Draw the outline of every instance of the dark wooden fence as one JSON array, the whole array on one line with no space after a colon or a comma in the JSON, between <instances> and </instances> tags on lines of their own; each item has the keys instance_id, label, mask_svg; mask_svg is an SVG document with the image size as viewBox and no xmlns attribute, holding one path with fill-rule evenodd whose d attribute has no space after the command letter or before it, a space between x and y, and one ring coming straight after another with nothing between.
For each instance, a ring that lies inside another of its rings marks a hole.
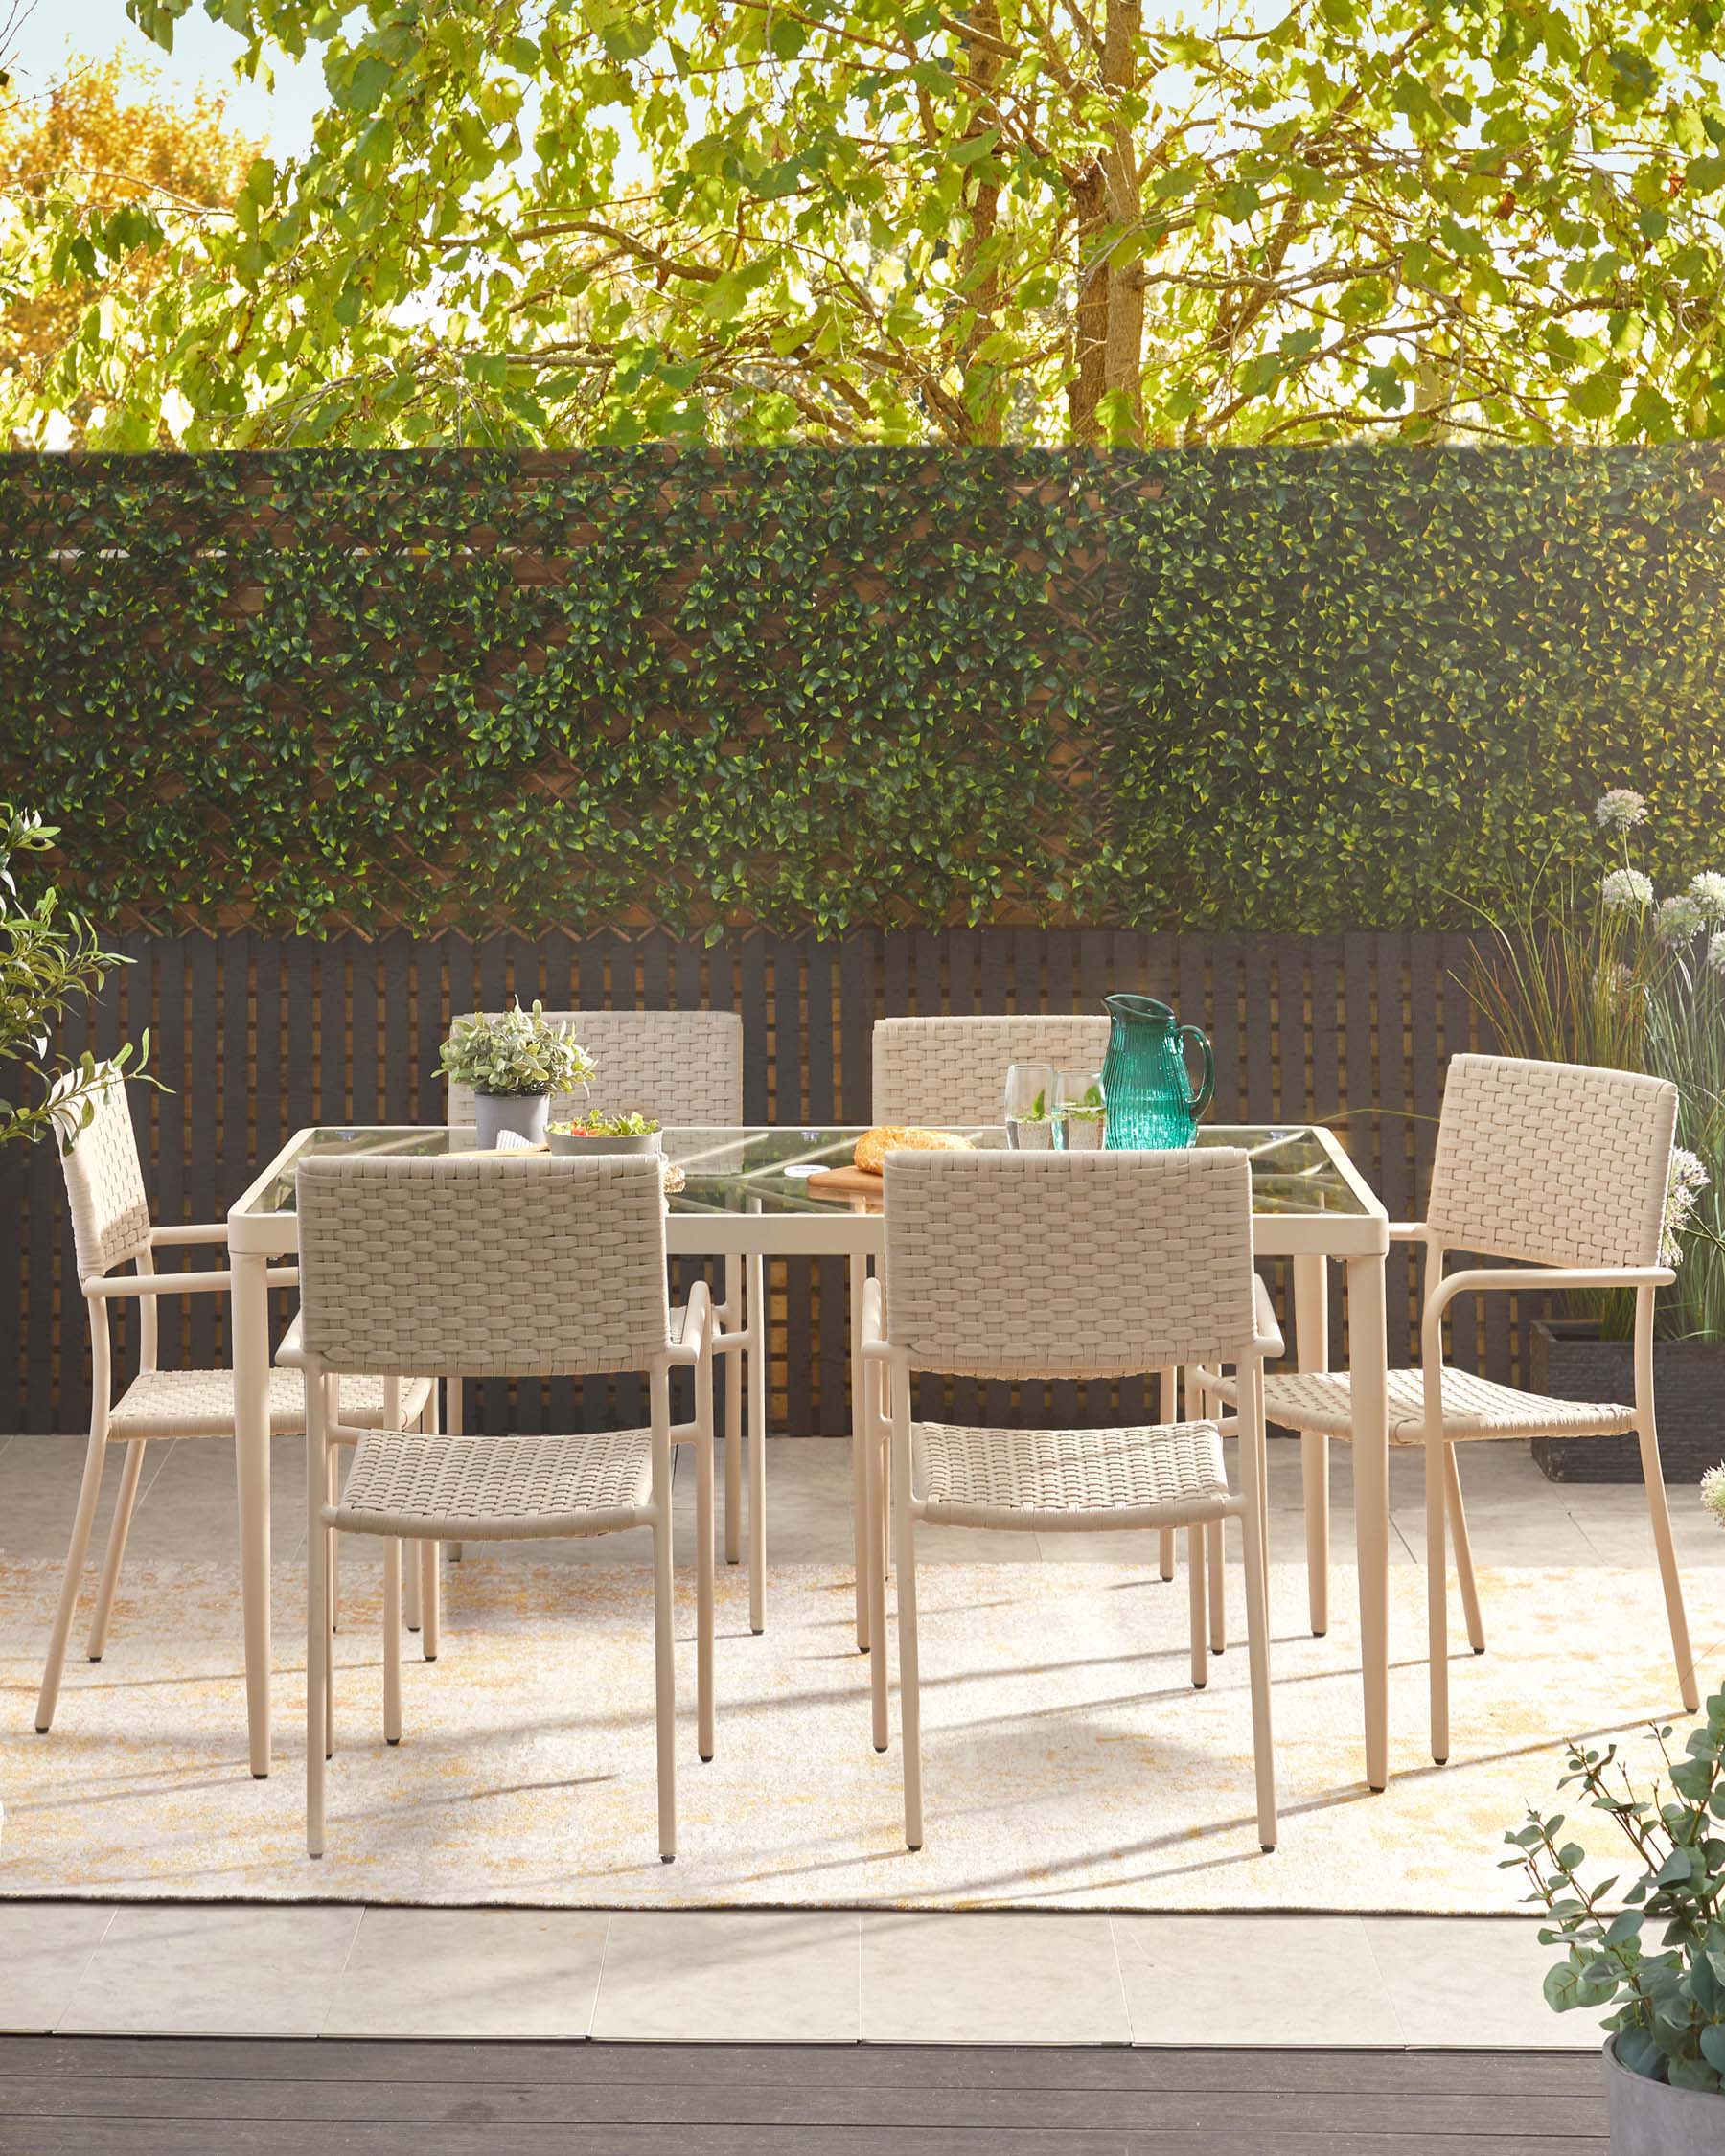
<instances>
[{"instance_id":1,"label":"dark wooden fence","mask_svg":"<svg viewBox=\"0 0 1725 2156\"><path fill-rule=\"evenodd\" d=\"M168 1090L133 1089L149 1187L160 1221L217 1220L290 1132L312 1122L443 1121L438 1052L452 1013L540 996L551 1007L715 1007L740 1010L746 1029L746 1117L762 1122L869 1121L871 1025L881 1014L1093 1009L1112 987L1159 994L1212 1034L1217 1068L1217 1121L1332 1120L1393 1218L1415 1215L1422 1200L1447 1056L1482 1041L1466 988L1472 947L1464 935L1358 934L1317 939L986 928L971 930L862 932L836 943L755 934L710 947L648 937L269 939L247 932L116 938L128 958L87 1023L69 1030L65 1045L105 1053L150 1028L152 1070ZM0 1161L0 1310L16 1311L13 1351L0 1357L0 1431L76 1431L88 1414L88 1351L58 1166L48 1145ZM773 1429L838 1434L848 1429L846 1283L840 1260L773 1269L770 1387ZM163 1308L163 1358L224 1359L227 1312L219 1298L199 1297ZM1457 1357L1507 1379L1520 1364L1518 1314L1490 1297ZM1391 1255L1390 1313L1392 1359L1406 1362L1415 1348L1408 1254ZM488 1388L487 1423L512 1411L501 1388Z\"/></svg>"}]
</instances>

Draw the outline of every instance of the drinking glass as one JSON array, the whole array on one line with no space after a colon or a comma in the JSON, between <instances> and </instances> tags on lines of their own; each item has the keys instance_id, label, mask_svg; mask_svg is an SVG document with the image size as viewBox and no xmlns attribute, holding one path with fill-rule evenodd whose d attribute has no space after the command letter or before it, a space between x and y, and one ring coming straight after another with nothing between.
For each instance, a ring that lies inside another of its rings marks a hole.
<instances>
[{"instance_id":1,"label":"drinking glass","mask_svg":"<svg viewBox=\"0 0 1725 2156\"><path fill-rule=\"evenodd\" d=\"M1053 1114L1056 1145L1068 1151L1101 1150L1104 1142L1105 1098L1101 1072L1094 1070L1063 1068L1056 1071L1053 1093Z\"/></svg>"},{"instance_id":2,"label":"drinking glass","mask_svg":"<svg viewBox=\"0 0 1725 2156\"><path fill-rule=\"evenodd\" d=\"M1054 1145L1052 1105L1055 1071L1048 1064L1014 1063L1007 1070L1004 1094L1004 1118L1009 1147L1022 1150L1050 1150Z\"/></svg>"}]
</instances>

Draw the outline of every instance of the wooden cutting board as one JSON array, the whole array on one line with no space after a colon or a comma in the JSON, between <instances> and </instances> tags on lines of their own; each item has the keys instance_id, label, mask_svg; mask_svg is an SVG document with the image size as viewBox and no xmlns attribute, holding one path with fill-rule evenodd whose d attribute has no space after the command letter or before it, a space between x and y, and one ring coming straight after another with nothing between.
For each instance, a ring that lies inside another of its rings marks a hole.
<instances>
[{"instance_id":1,"label":"wooden cutting board","mask_svg":"<svg viewBox=\"0 0 1725 2156\"><path fill-rule=\"evenodd\" d=\"M838 1168L815 1170L807 1179L810 1193L824 1197L865 1197L882 1200L884 1192L884 1176L850 1165Z\"/></svg>"}]
</instances>

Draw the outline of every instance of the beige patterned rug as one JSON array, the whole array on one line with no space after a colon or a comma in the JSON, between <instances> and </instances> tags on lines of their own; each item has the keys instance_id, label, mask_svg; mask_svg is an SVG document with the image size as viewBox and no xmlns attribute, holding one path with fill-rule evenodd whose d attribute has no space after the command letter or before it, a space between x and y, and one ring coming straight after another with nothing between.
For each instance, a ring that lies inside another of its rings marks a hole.
<instances>
[{"instance_id":1,"label":"beige patterned rug","mask_svg":"<svg viewBox=\"0 0 1725 2156\"><path fill-rule=\"evenodd\" d=\"M30 1721L55 1577L50 1566L0 1562L0 1894L601 1906L876 1905L1110 1909L1488 1912L1516 1906L1516 1876L1498 1870L1503 1829L1553 1792L1564 1734L1611 1732L1678 1709L1656 1577L1650 1572L1501 1571L1481 1575L1491 1653L1454 1661L1454 1759L1440 1771L1425 1755L1422 1574L1392 1571L1392 1785L1377 1798L1364 1788L1351 1572L1337 1570L1331 1637L1306 1634L1302 1571L1278 1567L1273 1588L1281 1846L1264 1857L1255 1839L1238 1570L1230 1575L1232 1646L1199 1695L1186 1679L1184 1578L1164 1586L1150 1569L1066 1564L928 1567L923 1581L928 1846L912 1857L902 1844L898 1751L870 1749L865 1662L854 1652L849 1577L833 1568L775 1568L766 1637L748 1635L744 1575L721 1571L717 1760L694 1756L692 1577L679 1573L679 1859L662 1867L655 1841L650 1600L645 1573L628 1569L476 1561L449 1569L443 1657L427 1666L407 1647L403 1744L382 1746L375 1574L348 1565L327 1859L313 1866L302 1853L302 1607L296 1572L277 1576L277 1765L266 1783L246 1773L235 1573L228 1567L141 1567L126 1582L105 1663L72 1662L53 1735L37 1739ZM1725 1571L1693 1571L1688 1582L1704 1690L1725 1659Z\"/></svg>"}]
</instances>

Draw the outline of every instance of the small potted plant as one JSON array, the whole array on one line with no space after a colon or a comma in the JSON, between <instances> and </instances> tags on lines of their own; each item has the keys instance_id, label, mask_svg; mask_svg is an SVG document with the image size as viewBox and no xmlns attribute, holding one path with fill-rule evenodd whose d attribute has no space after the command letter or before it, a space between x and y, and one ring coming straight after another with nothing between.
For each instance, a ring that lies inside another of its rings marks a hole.
<instances>
[{"instance_id":1,"label":"small potted plant","mask_svg":"<svg viewBox=\"0 0 1725 2156\"><path fill-rule=\"evenodd\" d=\"M586 1084L595 1067L592 1056L577 1043L568 1025L547 1019L538 999L525 1011L518 1004L500 1015L475 1014L456 1020L442 1051L442 1070L450 1081L468 1086L474 1091L477 1142L481 1149L495 1149L500 1132L509 1131L534 1146L545 1142L551 1093L567 1093Z\"/></svg>"},{"instance_id":2,"label":"small potted plant","mask_svg":"<svg viewBox=\"0 0 1725 2156\"><path fill-rule=\"evenodd\" d=\"M660 1149L660 1125L657 1119L646 1117L637 1111L621 1113L590 1113L574 1120L557 1122L549 1126L550 1149L554 1155L574 1156L656 1154Z\"/></svg>"},{"instance_id":3,"label":"small potted plant","mask_svg":"<svg viewBox=\"0 0 1725 2156\"><path fill-rule=\"evenodd\" d=\"M1565 1818L1530 1811L1526 1824L1506 1836L1516 1851L1505 1868L1524 1869L1551 1919L1539 1938L1566 1954L1545 1978L1545 1997L1556 2011L1612 2007L1603 2061L1614 2156L1686 2156L1725 2148L1725 1690L1719 1691L1674 1757L1669 1728L1655 1729L1667 1784L1639 1793L1612 1745L1598 1752L1572 1740L1562 1787L1582 1790L1591 1808L1609 1817L1629 1846L1637 1874L1621 1893L1619 1877L1590 1886L1580 1876L1588 1852L1564 1835Z\"/></svg>"}]
</instances>

